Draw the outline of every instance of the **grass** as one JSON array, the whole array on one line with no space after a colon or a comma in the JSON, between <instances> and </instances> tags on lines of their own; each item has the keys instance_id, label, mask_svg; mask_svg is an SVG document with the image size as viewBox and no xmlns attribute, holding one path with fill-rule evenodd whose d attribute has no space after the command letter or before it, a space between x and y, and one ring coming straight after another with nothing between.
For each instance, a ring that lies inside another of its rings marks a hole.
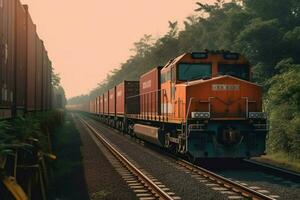
<instances>
[{"instance_id":1,"label":"grass","mask_svg":"<svg viewBox=\"0 0 300 200\"><path fill-rule=\"evenodd\" d=\"M279 152L281 153L276 153L270 154L257 158L255 158L255 160L263 162L277 166L283 168L295 171L300 173L300 159L294 159L290 158L287 154L283 153Z\"/></svg>"},{"instance_id":2,"label":"grass","mask_svg":"<svg viewBox=\"0 0 300 200\"><path fill-rule=\"evenodd\" d=\"M70 115L67 114L65 122L60 129L55 132L52 139L53 144L53 148L54 154L58 157L54 164L53 176L51 186L50 193L50 199L78 200L84 200L89 199L87 188L85 180L82 160L80 148L81 144L80 136Z\"/></svg>"}]
</instances>

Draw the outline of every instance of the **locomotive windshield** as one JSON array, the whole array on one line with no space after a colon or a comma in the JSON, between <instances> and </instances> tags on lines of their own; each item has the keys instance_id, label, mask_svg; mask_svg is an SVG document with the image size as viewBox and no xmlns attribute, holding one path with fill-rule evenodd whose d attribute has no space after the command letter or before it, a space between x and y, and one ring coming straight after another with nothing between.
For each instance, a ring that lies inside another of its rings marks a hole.
<instances>
[{"instance_id":1,"label":"locomotive windshield","mask_svg":"<svg viewBox=\"0 0 300 200\"><path fill-rule=\"evenodd\" d=\"M183 81L189 81L194 80L207 78L211 78L212 73L211 64L205 63L183 63L178 65L178 80Z\"/></svg>"},{"instance_id":2,"label":"locomotive windshield","mask_svg":"<svg viewBox=\"0 0 300 200\"><path fill-rule=\"evenodd\" d=\"M241 79L248 80L249 80L249 65L245 64L219 64L218 67L218 74L221 75L230 75Z\"/></svg>"}]
</instances>

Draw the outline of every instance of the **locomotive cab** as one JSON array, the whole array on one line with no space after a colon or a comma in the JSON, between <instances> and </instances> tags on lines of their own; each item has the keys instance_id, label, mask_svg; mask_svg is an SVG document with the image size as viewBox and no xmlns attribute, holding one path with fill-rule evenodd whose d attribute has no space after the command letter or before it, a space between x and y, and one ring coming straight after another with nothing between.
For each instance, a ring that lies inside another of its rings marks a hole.
<instances>
[{"instance_id":1,"label":"locomotive cab","mask_svg":"<svg viewBox=\"0 0 300 200\"><path fill-rule=\"evenodd\" d=\"M236 53L226 52L200 52L198 53L190 53L184 54L170 61L161 71L161 113L170 121L180 121L182 125L179 139L178 146L179 150L183 153L187 152L195 157L233 157L238 158L258 156L264 153L265 149L265 138L267 131L267 127L265 115L262 111L262 92L261 87L251 82L251 68L249 62L242 56ZM175 141L171 135L169 139Z\"/></svg>"}]
</instances>

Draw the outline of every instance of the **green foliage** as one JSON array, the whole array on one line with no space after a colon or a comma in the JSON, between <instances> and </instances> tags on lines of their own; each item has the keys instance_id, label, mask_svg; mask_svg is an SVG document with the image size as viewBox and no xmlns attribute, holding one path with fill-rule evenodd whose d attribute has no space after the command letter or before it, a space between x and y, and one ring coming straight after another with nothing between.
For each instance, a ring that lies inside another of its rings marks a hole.
<instances>
[{"instance_id":1,"label":"green foliage","mask_svg":"<svg viewBox=\"0 0 300 200\"><path fill-rule=\"evenodd\" d=\"M276 152L280 150L294 158L300 158L300 90L300 64L294 64L292 59L285 59L278 63L276 67L281 73L273 77L269 82L270 86L271 85L267 95L267 108L269 112L270 117L270 127L271 131L269 141L268 139L269 149L272 152Z\"/></svg>"},{"instance_id":2,"label":"green foliage","mask_svg":"<svg viewBox=\"0 0 300 200\"><path fill-rule=\"evenodd\" d=\"M29 115L25 117L19 117L15 119L8 121L0 121L0 152L6 150L18 148L22 148L27 146L31 146L30 144L30 140L35 140L39 142L40 148L46 152L49 152L48 135L49 131L53 131L55 127L61 124L63 120L63 114L59 111L48 111L50 112L38 113L34 115Z\"/></svg>"},{"instance_id":3,"label":"green foliage","mask_svg":"<svg viewBox=\"0 0 300 200\"><path fill-rule=\"evenodd\" d=\"M31 137L34 138L39 138L41 134L41 131L38 120L30 116L27 117L20 117L14 120L13 123L14 130L14 134L17 140L22 142Z\"/></svg>"},{"instance_id":4,"label":"green foliage","mask_svg":"<svg viewBox=\"0 0 300 200\"><path fill-rule=\"evenodd\" d=\"M14 136L8 133L12 130L12 128L11 124L6 121L0 121L0 144L3 144L11 142L14 138Z\"/></svg>"}]
</instances>

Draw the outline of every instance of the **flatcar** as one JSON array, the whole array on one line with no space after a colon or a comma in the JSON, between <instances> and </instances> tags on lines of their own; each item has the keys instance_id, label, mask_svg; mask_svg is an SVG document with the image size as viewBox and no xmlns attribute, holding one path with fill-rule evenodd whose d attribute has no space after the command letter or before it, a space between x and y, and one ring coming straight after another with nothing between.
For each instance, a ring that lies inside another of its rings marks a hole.
<instances>
[{"instance_id":1,"label":"flatcar","mask_svg":"<svg viewBox=\"0 0 300 200\"><path fill-rule=\"evenodd\" d=\"M265 151L266 135L268 131L266 116L262 109L262 87L252 82L251 66L247 59L241 54L227 51L202 51L183 54L171 60L164 66L158 66L141 76L139 81L125 81L114 87L90 102L90 112L98 116L100 120L113 127L144 140L192 158L248 158L262 155Z\"/></svg>"}]
</instances>

